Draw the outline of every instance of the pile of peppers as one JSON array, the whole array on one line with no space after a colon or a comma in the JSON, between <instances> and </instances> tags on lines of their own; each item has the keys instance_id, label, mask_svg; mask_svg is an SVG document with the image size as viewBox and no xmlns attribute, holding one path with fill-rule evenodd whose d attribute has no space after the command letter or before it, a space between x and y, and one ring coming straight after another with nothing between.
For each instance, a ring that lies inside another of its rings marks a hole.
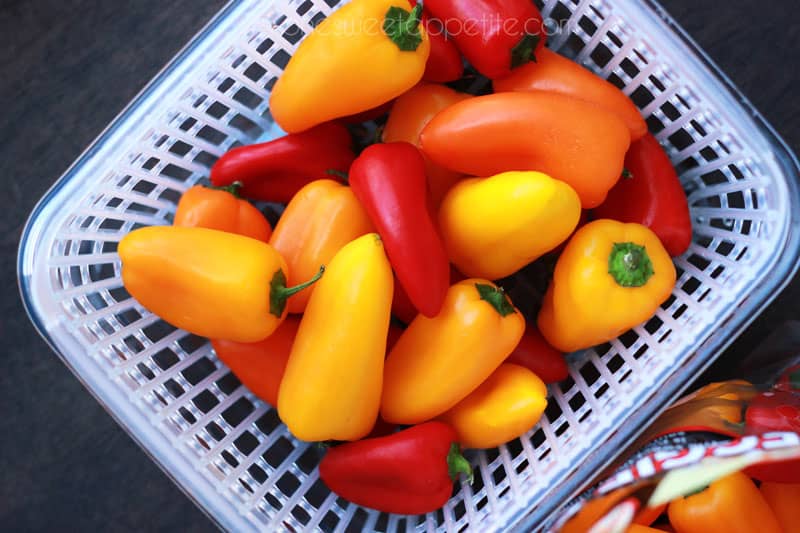
<instances>
[{"instance_id":1,"label":"pile of peppers","mask_svg":"<svg viewBox=\"0 0 800 533\"><path fill-rule=\"evenodd\" d=\"M181 199L172 226L143 228L130 232L119 244L124 286L141 305L174 326L210 339L217 355L253 393L272 405L296 438L330 445L320 465L320 477L334 492L356 503L390 513L434 512L449 499L457 476L471 476L463 449L497 447L526 433L538 422L547 405L547 385L569 376L564 354L602 344L649 319L670 295L677 278L671 257L685 253L692 239L687 200L668 158L632 102L619 89L575 63L548 50L542 18L531 0L425 0L353 0L334 12L303 40L270 94L270 114L287 135L269 142L236 148L221 156L211 168L209 185L192 187ZM540 259L555 265L538 314L522 316L502 284ZM477 74L491 81L493 93L475 97L444 84ZM378 134L357 153L351 134L362 121L378 121ZM285 205L275 227L250 201ZM478 21L469 32L457 30Z\"/></svg>"}]
</instances>

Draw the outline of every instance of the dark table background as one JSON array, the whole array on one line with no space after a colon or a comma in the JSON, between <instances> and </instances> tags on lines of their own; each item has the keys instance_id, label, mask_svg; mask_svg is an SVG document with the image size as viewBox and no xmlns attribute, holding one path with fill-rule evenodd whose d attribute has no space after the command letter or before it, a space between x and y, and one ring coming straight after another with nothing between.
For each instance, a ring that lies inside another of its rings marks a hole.
<instances>
[{"instance_id":1,"label":"dark table background","mask_svg":"<svg viewBox=\"0 0 800 533\"><path fill-rule=\"evenodd\" d=\"M133 2L100 2L89 0L0 0L0 250L2 359L0 365L0 528L7 530L124 530L213 530L214 526L159 470L103 410L35 333L21 306L16 286L15 263L19 236L28 213L42 194L146 83L225 3L221 0L137 0ZM663 5L724 70L796 151L800 145L800 108L797 98L800 27L795 0L661 0ZM733 365L781 321L800 318L800 279L796 280L724 355L720 366Z\"/></svg>"}]
</instances>

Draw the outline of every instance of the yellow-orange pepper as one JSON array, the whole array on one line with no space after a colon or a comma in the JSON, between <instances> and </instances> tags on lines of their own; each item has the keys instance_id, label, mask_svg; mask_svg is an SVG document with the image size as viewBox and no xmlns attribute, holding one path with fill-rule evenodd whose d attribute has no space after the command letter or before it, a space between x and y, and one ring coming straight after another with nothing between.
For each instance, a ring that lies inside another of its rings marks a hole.
<instances>
[{"instance_id":1,"label":"yellow-orange pepper","mask_svg":"<svg viewBox=\"0 0 800 533\"><path fill-rule=\"evenodd\" d=\"M671 293L676 281L676 271L670 257L656 235L646 227L636 224L625 224L609 220L599 220L586 225L575 233L559 259L555 269L553 280L546 294L538 319L539 329L549 343L560 350L570 352L591 347L608 341L650 318Z\"/></svg>"},{"instance_id":2,"label":"yellow-orange pepper","mask_svg":"<svg viewBox=\"0 0 800 533\"><path fill-rule=\"evenodd\" d=\"M353 240L374 230L368 216L350 188L332 180L318 180L307 185L298 192L287 206L278 223L269 242L281 255L287 263L289 271L288 284L292 284L312 277L321 264L327 264L341 248ZM303 313L315 286L311 286L291 297L288 303L289 313Z\"/></svg>"},{"instance_id":3,"label":"yellow-orange pepper","mask_svg":"<svg viewBox=\"0 0 800 533\"><path fill-rule=\"evenodd\" d=\"M459 436L459 442L466 448L490 448L498 446L519 437L532 428L540 419L547 405L547 388L543 381L527 368L505 362L490 377L458 404L438 418L452 427Z\"/></svg>"},{"instance_id":4,"label":"yellow-orange pepper","mask_svg":"<svg viewBox=\"0 0 800 533\"><path fill-rule=\"evenodd\" d=\"M707 488L699 493L674 500L668 506L668 516L671 524L678 533L703 533L714 532L737 533L781 533L782 529L768 504L752 480L744 474L739 472L725 477L713 483Z\"/></svg>"},{"instance_id":5,"label":"yellow-orange pepper","mask_svg":"<svg viewBox=\"0 0 800 533\"><path fill-rule=\"evenodd\" d=\"M178 204L174 218L173 225L187 227L199 227L239 234L266 242L271 238L272 230L269 222L260 211L246 200L239 198L238 193L241 183L235 183L229 187L215 188L200 186L195 186L186 191L182 196Z\"/></svg>"},{"instance_id":6,"label":"yellow-orange pepper","mask_svg":"<svg viewBox=\"0 0 800 533\"><path fill-rule=\"evenodd\" d=\"M439 228L449 256L454 265L467 276L490 279L500 279L511 275L561 244L574 232L581 215L581 202L576 192L568 185L539 172L508 172L487 178L474 178L462 180L446 194L439 211Z\"/></svg>"},{"instance_id":7,"label":"yellow-orange pepper","mask_svg":"<svg viewBox=\"0 0 800 533\"><path fill-rule=\"evenodd\" d=\"M137 229L125 236L117 249L122 261L122 281L128 292L146 308L172 325L203 337L249 343L263 340L275 331L287 315L286 302L288 297L321 277L323 269L309 282L291 289L286 287L287 265L276 250L267 244L244 236L209 229L168 226Z\"/></svg>"},{"instance_id":8,"label":"yellow-orange pepper","mask_svg":"<svg viewBox=\"0 0 800 533\"><path fill-rule=\"evenodd\" d=\"M800 519L798 519L798 505L800 505L800 484L783 484L766 482L762 482L760 488L760 492L772 510L776 518L783 529L784 533L800 533Z\"/></svg>"},{"instance_id":9,"label":"yellow-orange pepper","mask_svg":"<svg viewBox=\"0 0 800 533\"><path fill-rule=\"evenodd\" d=\"M377 234L371 233L357 239L342 248L328 265L326 274L312 295L301 323L279 391L277 413L295 436L305 441L324 441L329 440L352 441L365 437L374 427L379 410L394 282L392 271L381 241Z\"/></svg>"},{"instance_id":10,"label":"yellow-orange pepper","mask_svg":"<svg viewBox=\"0 0 800 533\"><path fill-rule=\"evenodd\" d=\"M471 97L471 95L456 91L444 85L421 83L395 100L384 129L382 138L384 142L407 142L421 148L420 135L424 128L436 114L455 103ZM447 191L465 175L447 169L435 163L424 155L430 200L433 207L438 208Z\"/></svg>"},{"instance_id":11,"label":"yellow-orange pepper","mask_svg":"<svg viewBox=\"0 0 800 533\"><path fill-rule=\"evenodd\" d=\"M270 109L273 117L281 128L290 133L302 131L327 121L360 113L377 107L404 93L421 80L430 51L429 37L420 23L422 4L410 11L408 0L354 0L339 9L326 19L303 40L273 89L270 101Z\"/></svg>"},{"instance_id":12,"label":"yellow-orange pepper","mask_svg":"<svg viewBox=\"0 0 800 533\"><path fill-rule=\"evenodd\" d=\"M525 320L502 290L489 281L470 278L450 287L440 314L434 318L418 315L399 339L386 360L381 412L385 421L401 424L417 424L438 416L450 409L472 392L498 368L518 344L525 329Z\"/></svg>"}]
</instances>

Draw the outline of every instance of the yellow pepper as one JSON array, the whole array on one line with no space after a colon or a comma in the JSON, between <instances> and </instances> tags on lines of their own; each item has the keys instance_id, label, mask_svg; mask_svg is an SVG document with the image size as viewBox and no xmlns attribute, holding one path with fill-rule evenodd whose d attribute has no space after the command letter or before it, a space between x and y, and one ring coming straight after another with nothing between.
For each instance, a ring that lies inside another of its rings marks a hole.
<instances>
[{"instance_id":1,"label":"yellow pepper","mask_svg":"<svg viewBox=\"0 0 800 533\"><path fill-rule=\"evenodd\" d=\"M485 382L454 407L438 418L452 427L458 434L460 443L466 448L490 448L498 446L519 437L532 428L540 419L547 405L547 388L543 381L527 368L509 363L500 366Z\"/></svg>"},{"instance_id":2,"label":"yellow pepper","mask_svg":"<svg viewBox=\"0 0 800 533\"><path fill-rule=\"evenodd\" d=\"M486 178L475 178L459 181L445 196L439 211L439 227L451 261L467 276L491 279L500 279L511 275L561 244L572 234L580 219L581 205L578 195L569 185L538 172L509 172Z\"/></svg>"},{"instance_id":3,"label":"yellow pepper","mask_svg":"<svg viewBox=\"0 0 800 533\"><path fill-rule=\"evenodd\" d=\"M290 289L286 288L287 266L281 256L269 244L244 236L204 228L171 226L140 228L124 236L117 250L122 260L122 281L128 292L146 308L172 325L203 337L247 343L260 341L271 335L287 315L286 300L293 294L313 283L321 277L324 267L311 281Z\"/></svg>"},{"instance_id":4,"label":"yellow pepper","mask_svg":"<svg viewBox=\"0 0 800 533\"><path fill-rule=\"evenodd\" d=\"M608 341L649 319L669 296L676 282L676 271L670 257L656 235L650 229L638 224L626 224L609 220L598 220L583 227L575 233L559 259L555 269L553 280L546 294L538 319L539 329L549 343L560 350L570 352L591 347Z\"/></svg>"},{"instance_id":5,"label":"yellow pepper","mask_svg":"<svg viewBox=\"0 0 800 533\"><path fill-rule=\"evenodd\" d=\"M415 424L429 420L446 412L477 388L498 368L518 344L525 330L525 320L503 291L488 281L471 278L450 287L440 314L434 318L418 315L396 343L386 361L381 411L383 419L390 423Z\"/></svg>"},{"instance_id":6,"label":"yellow pepper","mask_svg":"<svg viewBox=\"0 0 800 533\"><path fill-rule=\"evenodd\" d=\"M430 41L420 22L422 4L410 11L407 0L353 0L335 12L310 33L300 45L273 89L270 101L270 109L273 117L281 128L290 133L302 131L327 121L363 112L386 103L412 88L422 78L430 51Z\"/></svg>"},{"instance_id":7,"label":"yellow pepper","mask_svg":"<svg viewBox=\"0 0 800 533\"><path fill-rule=\"evenodd\" d=\"M356 239L342 248L328 265L325 276L312 293L291 352L278 397L278 414L296 437L308 441L355 441L368 435L375 424L379 410L394 283L392 271L381 241L377 234L371 233Z\"/></svg>"}]
</instances>

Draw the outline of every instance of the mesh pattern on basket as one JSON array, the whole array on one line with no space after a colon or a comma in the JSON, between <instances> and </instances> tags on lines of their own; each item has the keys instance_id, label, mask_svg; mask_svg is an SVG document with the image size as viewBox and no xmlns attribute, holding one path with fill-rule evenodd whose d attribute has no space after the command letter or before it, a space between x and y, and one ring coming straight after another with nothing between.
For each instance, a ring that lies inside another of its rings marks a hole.
<instances>
[{"instance_id":1,"label":"mesh pattern on basket","mask_svg":"<svg viewBox=\"0 0 800 533\"><path fill-rule=\"evenodd\" d=\"M542 13L560 23L564 31L551 39L551 46L575 58L619 85L641 106L652 130L667 147L689 195L696 229L691 250L677 262L680 277L673 295L651 321L604 346L572 357L570 380L552 390L551 404L540 424L521 439L499 449L467 454L476 469L475 484L459 486L442 511L421 517L389 516L354 506L331 494L317 478L318 449L292 438L273 410L252 396L217 359L206 341L165 324L132 300L122 286L116 246L121 237L140 226L168 223L181 192L207 175L213 161L231 147L276 135L269 113L267 95L302 36L338 6L339 0L293 0L279 3L248 1L248 17L210 59L212 66L193 73L127 141L58 220L46 265L52 299L84 351L76 357L91 358L179 454L188 459L251 526L263 529L321 529L325 531L483 530L505 524L539 504L664 378L674 372L714 324L724 320L771 260L770 251L778 246L786 225L781 185L770 179L770 164L745 147L748 133L722 121L714 103L625 20L631 2L545 0Z\"/></svg>"}]
</instances>

